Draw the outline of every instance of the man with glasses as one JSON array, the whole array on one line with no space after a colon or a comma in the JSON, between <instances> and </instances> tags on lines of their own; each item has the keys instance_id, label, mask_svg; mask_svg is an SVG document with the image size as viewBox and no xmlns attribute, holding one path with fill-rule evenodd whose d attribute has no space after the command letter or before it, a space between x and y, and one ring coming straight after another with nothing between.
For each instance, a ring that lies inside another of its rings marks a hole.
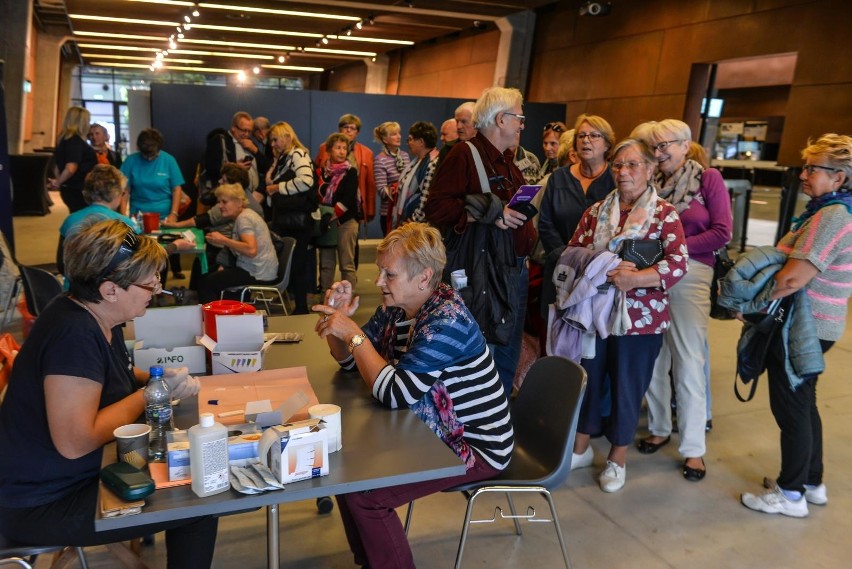
<instances>
[{"instance_id":1,"label":"man with glasses","mask_svg":"<svg viewBox=\"0 0 852 569\"><path fill-rule=\"evenodd\" d=\"M265 172L269 164L263 152L251 138L254 127L253 119L247 112L239 111L233 115L230 128L226 131L219 129L210 133L207 139L207 147L205 153L205 169L211 180L218 179L218 175L224 164L229 162L236 163L249 174L249 189L254 193L257 189L261 180L259 172ZM263 195L254 194L257 201L262 202Z\"/></svg>"},{"instance_id":2,"label":"man with glasses","mask_svg":"<svg viewBox=\"0 0 852 569\"><path fill-rule=\"evenodd\" d=\"M456 144L436 172L425 208L427 221L443 231L448 260L443 280L449 282L449 272L464 268L468 277L468 286L459 291L486 337L504 388L510 395L520 352L528 283L526 259L535 241L535 230L524 215L509 207L507 203L525 180L515 163L512 149L524 127L525 117L522 113L523 97L517 89L493 87L486 90L474 106L471 119L479 128L471 140Z\"/></svg>"}]
</instances>

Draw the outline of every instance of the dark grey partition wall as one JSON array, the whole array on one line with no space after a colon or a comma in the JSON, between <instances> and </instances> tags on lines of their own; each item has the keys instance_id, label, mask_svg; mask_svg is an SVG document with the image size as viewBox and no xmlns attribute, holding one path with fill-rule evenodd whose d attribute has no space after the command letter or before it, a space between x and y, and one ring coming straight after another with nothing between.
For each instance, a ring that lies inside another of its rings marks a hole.
<instances>
[{"instance_id":1,"label":"dark grey partition wall","mask_svg":"<svg viewBox=\"0 0 852 569\"><path fill-rule=\"evenodd\" d=\"M338 118L345 113L353 113L361 118L363 125L358 140L379 153L381 146L373 141L372 130L380 123L390 120L399 121L403 130L403 147L408 126L419 120L432 122L439 129L442 122L453 115L455 108L465 100L461 99L383 95L321 91L296 91L187 85L153 84L151 94L151 124L164 134L166 150L175 156L188 183L194 178L196 165L203 155L206 134L214 128L227 128L234 112L242 110L254 116L265 116L273 122L282 120L290 123L303 143L310 148L313 156L329 134L337 131ZM560 104L526 103L523 108L527 119L521 141L523 146L540 155L541 134L544 123L565 118L565 106ZM368 237L380 237L377 218L368 227Z\"/></svg>"}]
</instances>

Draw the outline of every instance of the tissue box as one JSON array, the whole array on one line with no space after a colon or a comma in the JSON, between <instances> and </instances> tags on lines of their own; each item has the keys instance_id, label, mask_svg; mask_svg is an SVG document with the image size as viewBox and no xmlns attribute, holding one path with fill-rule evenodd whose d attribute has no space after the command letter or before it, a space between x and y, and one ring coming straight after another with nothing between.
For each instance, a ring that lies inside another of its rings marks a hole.
<instances>
[{"instance_id":1,"label":"tissue box","mask_svg":"<svg viewBox=\"0 0 852 569\"><path fill-rule=\"evenodd\" d=\"M223 315L217 316L217 342L206 336L200 341L211 351L211 374L216 374L248 372L261 370L266 349L271 342L264 344L263 327L263 316L259 314L247 314L243 315Z\"/></svg>"},{"instance_id":2,"label":"tissue box","mask_svg":"<svg viewBox=\"0 0 852 569\"><path fill-rule=\"evenodd\" d=\"M328 462L328 446L327 431L317 418L304 421L271 427L267 429L260 441L258 450L260 461L268 466L281 484L327 475L329 471Z\"/></svg>"},{"instance_id":3,"label":"tissue box","mask_svg":"<svg viewBox=\"0 0 852 569\"><path fill-rule=\"evenodd\" d=\"M228 448L229 462L238 466L243 466L250 460L258 458L258 444L261 438L262 434L256 425L251 424L229 426L229 434L239 432L228 438ZM169 481L185 480L190 478L190 452L187 432L183 430L167 431L167 461Z\"/></svg>"},{"instance_id":4,"label":"tissue box","mask_svg":"<svg viewBox=\"0 0 852 569\"><path fill-rule=\"evenodd\" d=\"M149 308L144 315L134 320L134 329L136 341L134 345L134 365L146 371L151 365L161 365L165 367L188 367L190 373L206 374L205 348L195 342L202 333L202 314L200 305L158 308Z\"/></svg>"}]
</instances>

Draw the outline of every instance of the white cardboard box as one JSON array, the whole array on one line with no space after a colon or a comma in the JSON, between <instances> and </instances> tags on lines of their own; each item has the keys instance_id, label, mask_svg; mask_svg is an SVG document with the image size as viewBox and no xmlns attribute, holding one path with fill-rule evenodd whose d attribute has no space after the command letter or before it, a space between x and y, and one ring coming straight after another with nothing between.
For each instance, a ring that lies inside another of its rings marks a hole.
<instances>
[{"instance_id":1,"label":"white cardboard box","mask_svg":"<svg viewBox=\"0 0 852 569\"><path fill-rule=\"evenodd\" d=\"M134 326L136 342L134 346L134 364L145 371L152 365L161 365L165 367L189 367L189 373L206 374L206 355L204 347L196 344L202 333L202 313L200 305L156 308L149 308L144 315L134 320Z\"/></svg>"},{"instance_id":2,"label":"white cardboard box","mask_svg":"<svg viewBox=\"0 0 852 569\"><path fill-rule=\"evenodd\" d=\"M317 419L308 420L270 427L264 433L258 446L258 453L260 461L271 469L277 480L283 484L326 475L329 473L328 453L328 434L326 426Z\"/></svg>"},{"instance_id":3,"label":"white cardboard box","mask_svg":"<svg viewBox=\"0 0 852 569\"><path fill-rule=\"evenodd\" d=\"M212 374L238 373L262 370L263 364L263 357L267 348L274 340L264 343L263 322L263 316L257 313L241 315L218 315L216 323L218 342L205 335L200 342L211 351Z\"/></svg>"}]
</instances>

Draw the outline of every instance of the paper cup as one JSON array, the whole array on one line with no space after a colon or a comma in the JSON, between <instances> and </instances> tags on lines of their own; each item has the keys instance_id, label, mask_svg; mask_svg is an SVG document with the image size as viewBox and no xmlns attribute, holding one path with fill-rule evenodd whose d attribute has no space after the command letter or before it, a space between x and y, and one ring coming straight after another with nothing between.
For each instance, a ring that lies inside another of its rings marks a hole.
<instances>
[{"instance_id":1,"label":"paper cup","mask_svg":"<svg viewBox=\"0 0 852 569\"><path fill-rule=\"evenodd\" d=\"M149 434L151 430L150 426L145 424L131 424L116 428L113 433L116 439L117 459L140 469L144 468L148 462L148 456Z\"/></svg>"},{"instance_id":2,"label":"paper cup","mask_svg":"<svg viewBox=\"0 0 852 569\"><path fill-rule=\"evenodd\" d=\"M333 404L320 404L309 407L308 411L310 418L320 419L326 423L326 428L328 431L328 441L329 453L337 451L342 448L341 409L342 408Z\"/></svg>"},{"instance_id":3,"label":"paper cup","mask_svg":"<svg viewBox=\"0 0 852 569\"><path fill-rule=\"evenodd\" d=\"M151 233L159 229L160 219L160 214L155 212L142 212L143 229L144 233Z\"/></svg>"}]
</instances>

